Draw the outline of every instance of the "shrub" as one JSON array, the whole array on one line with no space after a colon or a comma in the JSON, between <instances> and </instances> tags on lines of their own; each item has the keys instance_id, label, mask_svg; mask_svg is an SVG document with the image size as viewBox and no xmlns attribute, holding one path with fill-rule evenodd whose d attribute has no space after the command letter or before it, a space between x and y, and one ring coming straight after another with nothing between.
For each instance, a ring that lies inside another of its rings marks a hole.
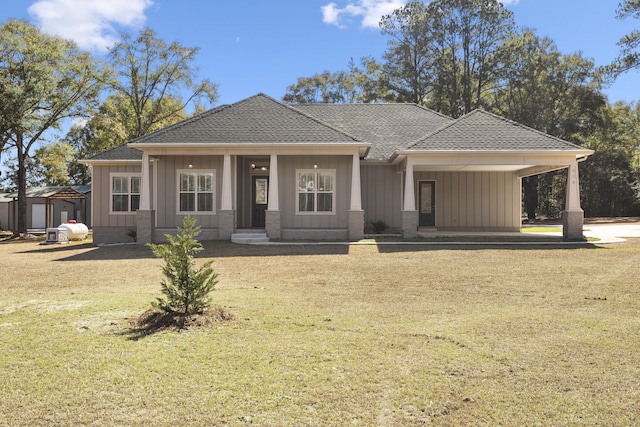
<instances>
[{"instance_id":1,"label":"shrub","mask_svg":"<svg viewBox=\"0 0 640 427\"><path fill-rule=\"evenodd\" d=\"M388 226L384 220L378 220L371 222L371 226L375 234L382 234L388 227Z\"/></svg>"},{"instance_id":2,"label":"shrub","mask_svg":"<svg viewBox=\"0 0 640 427\"><path fill-rule=\"evenodd\" d=\"M167 313L178 313L181 317L180 327L184 327L184 321L187 316L198 313L202 313L210 304L209 294L217 283L217 275L211 267L212 261L205 262L200 268L196 268L194 254L204 249L201 244L196 238L200 232L201 227L196 225L196 220L187 215L183 222L183 226L178 228L178 236L166 235L168 244L148 244L156 256L164 260L165 264L162 270L165 278L161 283L163 297L159 297L152 305L156 308Z\"/></svg>"}]
</instances>

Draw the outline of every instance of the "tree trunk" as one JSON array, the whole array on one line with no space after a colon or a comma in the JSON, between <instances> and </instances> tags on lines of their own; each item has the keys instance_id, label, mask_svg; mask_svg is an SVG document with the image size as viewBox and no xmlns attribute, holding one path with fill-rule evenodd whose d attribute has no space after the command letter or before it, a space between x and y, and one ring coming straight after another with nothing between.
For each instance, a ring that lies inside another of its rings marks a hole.
<instances>
[{"instance_id":1,"label":"tree trunk","mask_svg":"<svg viewBox=\"0 0 640 427\"><path fill-rule=\"evenodd\" d=\"M526 213L529 220L536 220L536 213L538 202L538 176L531 176L523 178L524 202L524 208Z\"/></svg>"},{"instance_id":2,"label":"tree trunk","mask_svg":"<svg viewBox=\"0 0 640 427\"><path fill-rule=\"evenodd\" d=\"M18 225L17 230L13 231L15 235L27 235L27 211L26 188L26 175L25 154L23 148L23 135L19 133L16 139L16 148L18 160L17 180L18 182Z\"/></svg>"}]
</instances>

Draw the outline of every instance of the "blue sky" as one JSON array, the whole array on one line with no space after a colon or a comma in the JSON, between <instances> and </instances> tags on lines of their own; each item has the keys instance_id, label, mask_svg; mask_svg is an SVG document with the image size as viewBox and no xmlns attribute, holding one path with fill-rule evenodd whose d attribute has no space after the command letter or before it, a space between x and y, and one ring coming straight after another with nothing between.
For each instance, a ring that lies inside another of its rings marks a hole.
<instances>
[{"instance_id":1,"label":"blue sky","mask_svg":"<svg viewBox=\"0 0 640 427\"><path fill-rule=\"evenodd\" d=\"M363 56L379 57L386 47L386 40L375 26L380 16L407 2L400 0L280 0L276 1L162 0L5 0L0 12L0 23L12 18L27 19L45 31L73 39L81 46L99 56L106 47L117 40L117 29L136 31L145 25L154 29L162 39L202 48L197 60L201 77L206 77L219 84L220 104L236 102L261 91L278 99L284 95L287 86L296 82L297 77L308 76L325 70L334 71L346 69L350 58L358 59ZM536 29L539 35L551 37L564 54L580 51L598 65L608 64L618 53L617 41L635 28L640 28L640 20L617 21L614 14L619 0L504 0L505 6L513 12L518 25ZM622 77L606 91L610 102L621 100L628 102L640 100L640 72L633 72Z\"/></svg>"}]
</instances>

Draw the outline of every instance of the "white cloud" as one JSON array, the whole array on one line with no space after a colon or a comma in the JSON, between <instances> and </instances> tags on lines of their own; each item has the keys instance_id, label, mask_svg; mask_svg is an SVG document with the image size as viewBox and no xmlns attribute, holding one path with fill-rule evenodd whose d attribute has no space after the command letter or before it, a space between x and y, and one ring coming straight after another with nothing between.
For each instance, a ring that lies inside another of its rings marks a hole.
<instances>
[{"instance_id":1,"label":"white cloud","mask_svg":"<svg viewBox=\"0 0 640 427\"><path fill-rule=\"evenodd\" d=\"M83 49L104 51L117 42L118 38L115 26L141 27L146 19L144 11L153 4L153 0L109 0L105 1L75 0L38 0L28 8L29 14L35 17L43 32L56 35L73 40Z\"/></svg>"},{"instance_id":2,"label":"white cloud","mask_svg":"<svg viewBox=\"0 0 640 427\"><path fill-rule=\"evenodd\" d=\"M321 7L324 22L328 24L335 25L341 28L346 28L347 24L354 18L361 19L361 27L378 28L380 20L383 16L391 13L395 10L404 6L408 0L349 0L349 3L344 7L340 8L337 4L333 2ZM518 4L520 0L499 0L504 6Z\"/></svg>"},{"instance_id":3,"label":"white cloud","mask_svg":"<svg viewBox=\"0 0 640 427\"><path fill-rule=\"evenodd\" d=\"M380 20L382 16L389 14L394 10L404 6L407 0L358 0L349 3L344 7L340 8L336 3L330 3L321 7L323 18L323 22L343 28L354 18L361 20L361 27L377 28Z\"/></svg>"}]
</instances>

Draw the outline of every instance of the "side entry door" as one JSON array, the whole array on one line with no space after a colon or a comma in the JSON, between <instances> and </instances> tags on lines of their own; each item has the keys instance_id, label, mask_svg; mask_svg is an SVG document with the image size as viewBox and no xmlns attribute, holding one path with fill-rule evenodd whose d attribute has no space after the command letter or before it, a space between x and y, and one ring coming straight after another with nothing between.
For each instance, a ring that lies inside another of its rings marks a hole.
<instances>
[{"instance_id":1,"label":"side entry door","mask_svg":"<svg viewBox=\"0 0 640 427\"><path fill-rule=\"evenodd\" d=\"M419 181L419 226L435 226L435 181Z\"/></svg>"}]
</instances>

